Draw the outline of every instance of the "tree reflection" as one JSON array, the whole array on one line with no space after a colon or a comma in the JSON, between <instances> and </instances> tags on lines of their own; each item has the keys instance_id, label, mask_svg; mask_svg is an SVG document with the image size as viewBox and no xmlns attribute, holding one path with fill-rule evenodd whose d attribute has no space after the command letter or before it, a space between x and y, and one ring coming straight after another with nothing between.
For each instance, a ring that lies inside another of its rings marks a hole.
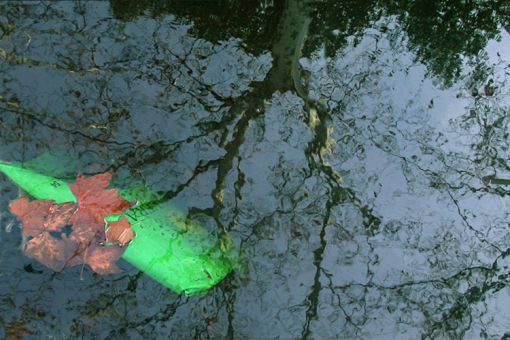
<instances>
[{"instance_id":1,"label":"tree reflection","mask_svg":"<svg viewBox=\"0 0 510 340\"><path fill-rule=\"evenodd\" d=\"M502 27L510 27L510 7L503 1L482 2L457 0L407 0L403 1L377 0L347 1L327 0L325 1L301 1L307 4L311 21L303 51L305 56L323 46L327 56L332 56L345 45L347 38L359 36L383 15L396 16L408 35L410 48L416 52L418 59L427 65L431 73L441 78L447 86L459 77L465 61L476 57L485 46L488 40L496 38ZM163 1L137 1L111 0L113 10L116 16L125 20L130 20L143 13L157 16L166 13L190 19L198 35L210 41L217 41L233 36L243 40L248 50L256 53L271 49L279 19L284 16L289 7L285 0L263 1L209 1L205 2ZM389 29L383 25L378 29L385 31Z\"/></svg>"},{"instance_id":2,"label":"tree reflection","mask_svg":"<svg viewBox=\"0 0 510 340\"><path fill-rule=\"evenodd\" d=\"M282 13L284 2L280 0L248 1L215 0L211 1L172 1L160 0L156 1L148 0L111 0L112 10L116 17L122 20L132 20L143 14L157 17L166 14L170 14L193 21L194 25L193 32L202 38L212 42L229 39L235 37L243 40L247 49L255 53L260 53L271 48L274 32Z\"/></svg>"},{"instance_id":3,"label":"tree reflection","mask_svg":"<svg viewBox=\"0 0 510 340\"><path fill-rule=\"evenodd\" d=\"M489 40L497 37L502 27L508 27L510 16L510 6L504 1L493 1L481 2L475 1L421 0L397 1L388 7L390 14L396 13L408 34L411 48L416 51L418 58L428 66L431 73L441 77L448 86L460 76L465 58L471 59L476 57L486 45Z\"/></svg>"},{"instance_id":4,"label":"tree reflection","mask_svg":"<svg viewBox=\"0 0 510 340\"><path fill-rule=\"evenodd\" d=\"M491 169L505 170L509 147L505 81L484 67L490 62L480 51L505 21L505 7L499 3L478 6L460 1L359 1L291 1L129 2L112 0L114 14L123 20L112 19L106 2L52 2L43 7L2 3L0 70L4 80L0 94L1 158L25 161L59 144L78 156L90 172L113 170L121 178L139 177L211 230L229 230L246 253L249 279L232 278L203 298L181 299L132 270L116 281L80 282L71 285L67 275L21 273L14 232L9 235L2 272L8 273L0 283L3 296L29 301L22 306L0 305L5 322L43 319L36 327L50 327L55 319L64 335L71 338L97 334L112 337L151 337L170 332L177 338L268 338L272 337L315 338L373 338L383 332L406 338L461 338L479 334L502 335L493 300L506 301L509 214L502 203L509 191L497 186ZM426 70L450 82L460 73L464 56L478 58L471 74L452 90L441 91L426 74ZM68 304L43 304L58 295L68 298ZM29 49L24 31L34 37ZM54 329L41 329L41 334L54 334ZM301 80L302 67L308 76L306 83ZM450 124L446 113L456 115ZM473 19L480 13L480 25Z\"/></svg>"}]
</instances>

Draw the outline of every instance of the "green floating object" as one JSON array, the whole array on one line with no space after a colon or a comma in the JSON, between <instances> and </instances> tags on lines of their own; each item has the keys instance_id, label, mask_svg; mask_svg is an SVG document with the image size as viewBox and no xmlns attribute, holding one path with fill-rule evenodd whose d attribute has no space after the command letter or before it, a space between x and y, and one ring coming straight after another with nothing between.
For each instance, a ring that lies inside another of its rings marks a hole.
<instances>
[{"instance_id":1,"label":"green floating object","mask_svg":"<svg viewBox=\"0 0 510 340\"><path fill-rule=\"evenodd\" d=\"M143 188L119 190L119 195L130 201L138 201L137 205L127 210L124 214L108 216L105 220L110 221L118 220L124 215L131 224L136 236L129 244L122 257L137 268L165 286L176 292L191 295L202 293L221 281L224 277L232 271L233 266L231 241L227 238L220 240L213 238L202 228L188 224L177 211L158 201L157 196ZM2 172L33 198L43 200L52 200L59 204L67 202L77 202L76 198L68 186L64 181L23 168L18 164L0 163L0 172Z\"/></svg>"},{"instance_id":2,"label":"green floating object","mask_svg":"<svg viewBox=\"0 0 510 340\"><path fill-rule=\"evenodd\" d=\"M36 199L47 200L52 200L59 204L67 202L77 202L77 200L67 184L67 183L61 180L37 173L27 169L21 168L19 165L2 163L0 161L0 171L6 175L21 188Z\"/></svg>"}]
</instances>

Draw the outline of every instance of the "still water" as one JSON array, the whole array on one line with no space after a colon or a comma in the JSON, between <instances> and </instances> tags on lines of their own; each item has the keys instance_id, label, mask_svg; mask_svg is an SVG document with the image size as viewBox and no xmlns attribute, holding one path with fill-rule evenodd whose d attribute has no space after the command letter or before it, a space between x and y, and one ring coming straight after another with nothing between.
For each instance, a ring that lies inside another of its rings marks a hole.
<instances>
[{"instance_id":1,"label":"still water","mask_svg":"<svg viewBox=\"0 0 510 340\"><path fill-rule=\"evenodd\" d=\"M510 72L510 6L503 1L420 0L308 1L291 0L162 2L113 0L65 2L2 1L0 7L0 160L28 162L49 152L63 156L53 171L57 175L71 169L89 174L111 171L119 178L139 178L179 209L192 221L211 231L228 231L242 255L237 271L203 296L187 297L173 293L122 261L122 273L102 277L75 267L56 273L23 256L19 222L9 212L8 203L20 193L4 176L0 176L0 330L10 339L191 339L417 339L421 338L510 339L510 162L510 86L506 81Z\"/></svg>"}]
</instances>

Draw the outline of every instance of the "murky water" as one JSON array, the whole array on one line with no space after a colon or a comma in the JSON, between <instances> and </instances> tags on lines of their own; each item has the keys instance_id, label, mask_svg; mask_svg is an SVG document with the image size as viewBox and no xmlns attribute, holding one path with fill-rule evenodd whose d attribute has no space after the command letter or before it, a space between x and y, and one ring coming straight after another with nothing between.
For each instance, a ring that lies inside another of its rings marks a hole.
<instances>
[{"instance_id":1,"label":"murky water","mask_svg":"<svg viewBox=\"0 0 510 340\"><path fill-rule=\"evenodd\" d=\"M281 339L510 338L509 134L510 8L505 2L423 1L346 1L174 2L156 6L152 1L112 2L0 2L0 160L26 162L50 151L71 154L77 169L87 174L111 171L119 178L142 179L195 222L210 230L228 230L243 255L242 267L203 297L179 297L122 261L123 273L104 277L72 268L56 274L22 255L20 227L7 208L19 189L0 175L0 328L10 338L188 339ZM72 166L63 161L60 171Z\"/></svg>"}]
</instances>

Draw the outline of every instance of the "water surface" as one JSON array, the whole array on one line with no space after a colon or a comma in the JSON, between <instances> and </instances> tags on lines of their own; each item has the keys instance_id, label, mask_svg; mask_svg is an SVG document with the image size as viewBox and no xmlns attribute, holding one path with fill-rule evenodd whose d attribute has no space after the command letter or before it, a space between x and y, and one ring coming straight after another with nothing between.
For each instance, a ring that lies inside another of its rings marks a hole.
<instances>
[{"instance_id":1,"label":"water surface","mask_svg":"<svg viewBox=\"0 0 510 340\"><path fill-rule=\"evenodd\" d=\"M176 295L122 261L123 273L104 277L75 268L56 273L23 256L19 224L8 211L8 203L19 195L17 188L2 176L0 180L0 327L7 336L30 338L118 338L283 339L509 338L510 309L509 160L509 127L510 7L503 2L425 1L249 1L165 2L113 0L109 2L0 2L0 160L27 162L50 151L71 154L74 162L62 162L62 170L74 167L87 175L112 170L117 178L142 180L197 223L212 231L228 231L243 255L242 267L207 294L193 298Z\"/></svg>"}]
</instances>

